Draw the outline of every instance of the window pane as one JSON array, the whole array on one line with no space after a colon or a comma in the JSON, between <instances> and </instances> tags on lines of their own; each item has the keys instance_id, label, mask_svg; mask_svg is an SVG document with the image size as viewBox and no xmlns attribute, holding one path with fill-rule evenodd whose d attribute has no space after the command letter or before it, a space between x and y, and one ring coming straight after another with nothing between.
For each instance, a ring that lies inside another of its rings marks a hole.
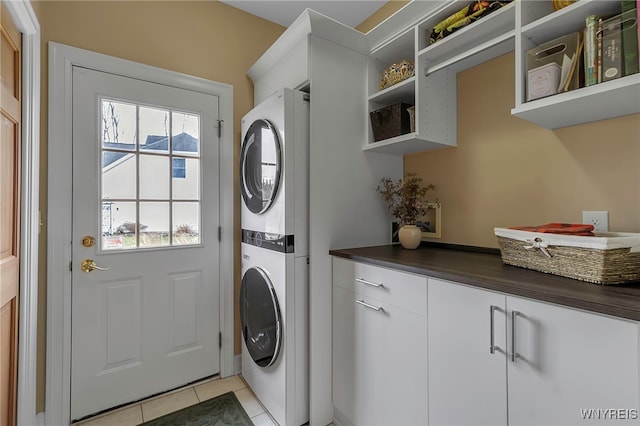
<instances>
[{"instance_id":1,"label":"window pane","mask_svg":"<svg viewBox=\"0 0 640 426\"><path fill-rule=\"evenodd\" d=\"M128 150L135 150L136 136L136 105L106 99L102 99L102 123L101 127L102 137L102 144L104 148L112 148Z\"/></svg>"},{"instance_id":2,"label":"window pane","mask_svg":"<svg viewBox=\"0 0 640 426\"><path fill-rule=\"evenodd\" d=\"M136 158L134 153L130 153L115 151L103 151L102 156L102 199L136 199Z\"/></svg>"},{"instance_id":3,"label":"window pane","mask_svg":"<svg viewBox=\"0 0 640 426\"><path fill-rule=\"evenodd\" d=\"M169 200L169 156L140 155L139 159L140 165L140 174L139 178L140 184L140 199L144 199Z\"/></svg>"},{"instance_id":4,"label":"window pane","mask_svg":"<svg viewBox=\"0 0 640 426\"><path fill-rule=\"evenodd\" d=\"M173 165L172 179L173 185L173 199L180 200L199 200L200 178L200 171L199 166L200 160L195 158L173 158Z\"/></svg>"},{"instance_id":5,"label":"window pane","mask_svg":"<svg viewBox=\"0 0 640 426\"><path fill-rule=\"evenodd\" d=\"M166 110L144 107L139 107L139 114L140 150L168 153L169 149L169 130L170 126L169 119L169 112Z\"/></svg>"},{"instance_id":6,"label":"window pane","mask_svg":"<svg viewBox=\"0 0 640 426\"><path fill-rule=\"evenodd\" d=\"M172 112L172 147L174 153L182 155L199 156L199 139L200 132L199 121L199 116L185 113L176 112Z\"/></svg>"},{"instance_id":7,"label":"window pane","mask_svg":"<svg viewBox=\"0 0 640 426\"><path fill-rule=\"evenodd\" d=\"M196 202L189 203L185 202L177 202L173 204L173 245L179 245L200 244L200 204Z\"/></svg>"},{"instance_id":8,"label":"window pane","mask_svg":"<svg viewBox=\"0 0 640 426\"><path fill-rule=\"evenodd\" d=\"M136 248L136 202L116 202L102 201L102 250L127 249Z\"/></svg>"},{"instance_id":9,"label":"window pane","mask_svg":"<svg viewBox=\"0 0 640 426\"><path fill-rule=\"evenodd\" d=\"M140 247L148 247L169 246L169 202L140 202Z\"/></svg>"}]
</instances>

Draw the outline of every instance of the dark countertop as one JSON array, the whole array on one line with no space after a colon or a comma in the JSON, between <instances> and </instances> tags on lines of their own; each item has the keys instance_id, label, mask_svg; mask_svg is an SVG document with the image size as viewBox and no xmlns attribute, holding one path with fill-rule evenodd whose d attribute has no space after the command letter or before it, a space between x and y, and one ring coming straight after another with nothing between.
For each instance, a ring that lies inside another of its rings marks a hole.
<instances>
[{"instance_id":1,"label":"dark countertop","mask_svg":"<svg viewBox=\"0 0 640 426\"><path fill-rule=\"evenodd\" d=\"M604 286L580 281L503 264L500 255L493 250L466 251L457 246L454 250L443 245L433 246L424 244L416 250L407 250L398 245L393 245L331 250L331 255L356 261L457 282L509 294L633 320L640 321L640 282L621 285Z\"/></svg>"}]
</instances>

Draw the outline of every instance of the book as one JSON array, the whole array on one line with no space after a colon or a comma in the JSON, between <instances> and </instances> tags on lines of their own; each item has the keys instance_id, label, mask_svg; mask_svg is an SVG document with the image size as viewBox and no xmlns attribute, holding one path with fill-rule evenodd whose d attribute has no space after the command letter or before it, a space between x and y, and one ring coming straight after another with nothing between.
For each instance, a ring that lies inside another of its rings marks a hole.
<instances>
[{"instance_id":1,"label":"book","mask_svg":"<svg viewBox=\"0 0 640 426\"><path fill-rule=\"evenodd\" d=\"M603 18L598 18L598 22L596 30L596 62L595 66L596 70L597 83L603 82L602 81L602 42L603 22Z\"/></svg>"},{"instance_id":2,"label":"book","mask_svg":"<svg viewBox=\"0 0 640 426\"><path fill-rule=\"evenodd\" d=\"M621 27L622 23L621 15L617 15L603 21L602 34L602 81L609 81L621 77L623 72Z\"/></svg>"},{"instance_id":3,"label":"book","mask_svg":"<svg viewBox=\"0 0 640 426\"><path fill-rule=\"evenodd\" d=\"M623 58L624 65L623 74L624 76L634 74L639 72L638 32L637 11L636 7L622 12L622 21L621 26L622 36Z\"/></svg>"},{"instance_id":4,"label":"book","mask_svg":"<svg viewBox=\"0 0 640 426\"><path fill-rule=\"evenodd\" d=\"M576 71L578 67L577 65L580 61L580 57L583 49L583 40L581 39L574 55L571 59L571 64L568 72L564 80L561 79L561 84L559 88L558 92L564 92L568 91L571 83L575 79L579 79L579 71ZM563 66L564 69L564 63Z\"/></svg>"},{"instance_id":5,"label":"book","mask_svg":"<svg viewBox=\"0 0 640 426\"><path fill-rule=\"evenodd\" d=\"M585 86L590 86L598 83L596 66L597 46L596 38L597 24L598 19L596 15L588 15L585 20L585 27L583 41L584 39L584 59L585 81Z\"/></svg>"}]
</instances>

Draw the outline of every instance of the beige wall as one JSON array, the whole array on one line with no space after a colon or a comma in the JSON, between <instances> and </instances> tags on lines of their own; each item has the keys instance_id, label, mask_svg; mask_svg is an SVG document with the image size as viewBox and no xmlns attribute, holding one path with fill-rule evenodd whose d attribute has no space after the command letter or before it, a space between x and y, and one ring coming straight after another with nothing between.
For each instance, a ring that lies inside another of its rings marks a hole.
<instances>
[{"instance_id":1,"label":"beige wall","mask_svg":"<svg viewBox=\"0 0 640 426\"><path fill-rule=\"evenodd\" d=\"M237 159L240 142L240 118L253 107L253 86L245 72L278 37L284 31L283 27L261 19L216 1L157 1L153 2L109 1L75 1L71 2L35 1L33 6L41 26L42 43L41 180L41 207L44 224L41 235L40 257L38 387L37 411L44 411L46 299L46 280L47 144L47 89L47 42L52 41L105 54L233 85L235 153ZM239 193L236 189L233 207L239 224ZM240 353L240 338L235 338L235 352ZM239 323L236 315L235 335L239 336ZM237 300L239 278L236 273L236 296ZM239 259L239 242L234 256ZM235 270L241 270L237 260ZM239 227L236 232L239 241Z\"/></svg>"},{"instance_id":2,"label":"beige wall","mask_svg":"<svg viewBox=\"0 0 640 426\"><path fill-rule=\"evenodd\" d=\"M426 181L437 185L435 194L442 203L442 242L489 247L498 247L492 228L519 225L535 225L551 222L581 223L583 210L608 210L611 231L640 232L640 115L634 115L551 131L510 115L514 102L514 54L510 53L458 74L458 147L404 156L405 172L418 172ZM593 108L606 108L606 105L594 105Z\"/></svg>"},{"instance_id":3,"label":"beige wall","mask_svg":"<svg viewBox=\"0 0 640 426\"><path fill-rule=\"evenodd\" d=\"M364 33L368 32L380 23L407 4L410 0L393 0L388 2L357 26L354 28Z\"/></svg>"}]
</instances>

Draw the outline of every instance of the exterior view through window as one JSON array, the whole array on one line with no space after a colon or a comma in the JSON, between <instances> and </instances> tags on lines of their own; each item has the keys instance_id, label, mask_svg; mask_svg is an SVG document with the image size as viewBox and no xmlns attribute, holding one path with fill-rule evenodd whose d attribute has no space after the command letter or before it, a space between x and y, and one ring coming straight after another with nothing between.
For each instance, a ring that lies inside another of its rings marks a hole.
<instances>
[{"instance_id":1,"label":"exterior view through window","mask_svg":"<svg viewBox=\"0 0 640 426\"><path fill-rule=\"evenodd\" d=\"M102 161L101 186L102 216L101 220L102 250L115 250L200 244L200 202L201 198L200 177L200 117L194 114L108 99L101 99L101 157Z\"/></svg>"}]
</instances>

